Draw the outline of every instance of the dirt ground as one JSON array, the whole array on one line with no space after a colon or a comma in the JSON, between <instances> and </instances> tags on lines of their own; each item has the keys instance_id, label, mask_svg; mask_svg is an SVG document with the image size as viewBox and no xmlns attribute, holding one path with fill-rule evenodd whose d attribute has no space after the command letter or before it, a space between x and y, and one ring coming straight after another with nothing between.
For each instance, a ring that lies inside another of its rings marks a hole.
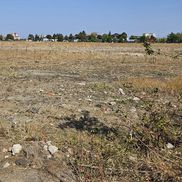
<instances>
[{"instance_id":1,"label":"dirt ground","mask_svg":"<svg viewBox=\"0 0 182 182\"><path fill-rule=\"evenodd\" d=\"M147 56L142 45L138 44L113 44L91 43L44 43L22 42L0 42L0 165L0 182L11 182L71 181L158 181L180 181L181 177L182 151L181 145L182 97L182 57L177 55L182 52L182 44L154 44L155 55ZM52 155L45 147L49 141L59 149ZM22 150L14 156L11 151L11 147L15 144L21 144ZM145 117L148 125L143 125ZM172 144L171 148L166 144ZM152 126L153 121L157 122ZM148 133L142 136L144 132Z\"/></svg>"}]
</instances>

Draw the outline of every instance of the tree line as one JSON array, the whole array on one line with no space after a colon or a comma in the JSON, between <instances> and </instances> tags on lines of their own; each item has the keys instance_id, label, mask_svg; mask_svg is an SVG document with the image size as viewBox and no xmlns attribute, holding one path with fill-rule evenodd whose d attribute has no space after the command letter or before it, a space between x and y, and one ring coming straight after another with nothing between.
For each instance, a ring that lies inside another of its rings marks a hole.
<instances>
[{"instance_id":1,"label":"tree line","mask_svg":"<svg viewBox=\"0 0 182 182\"><path fill-rule=\"evenodd\" d=\"M139 36L131 35L128 40L128 36L126 32L121 33L117 33L113 34L110 32L107 34L98 34L96 33L86 34L85 30L74 35L73 34L65 35L61 34L57 33L59 34L48 35L44 36L36 34L35 35L31 34L29 34L26 40L31 41L49 41L68 42L99 42L116 43L135 42L142 43L147 41L151 42L168 43L182 43L182 33L173 33L173 32L167 35L167 37L162 38L158 38L153 35L147 36L149 35L144 34L141 36ZM1 34L0 36L0 40L6 40L4 41L12 40L16 40L12 34L7 34L4 38Z\"/></svg>"}]
</instances>

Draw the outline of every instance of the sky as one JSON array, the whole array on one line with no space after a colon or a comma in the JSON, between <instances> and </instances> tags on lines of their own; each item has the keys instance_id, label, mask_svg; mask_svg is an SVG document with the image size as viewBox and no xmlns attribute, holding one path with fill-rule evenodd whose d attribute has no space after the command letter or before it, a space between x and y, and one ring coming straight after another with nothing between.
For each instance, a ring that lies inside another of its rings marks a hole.
<instances>
[{"instance_id":1,"label":"sky","mask_svg":"<svg viewBox=\"0 0 182 182\"><path fill-rule=\"evenodd\" d=\"M119 33L126 32L130 35L140 35L144 33L154 33L159 37L163 37L172 32L182 32L182 0L0 0L0 34L4 34L15 32L20 34L20 36L25 37L30 33L35 34L48 34L59 33L68 34L72 33L74 34L84 30L88 33L94 32L101 33L107 33L111 30L111 33Z\"/></svg>"}]
</instances>

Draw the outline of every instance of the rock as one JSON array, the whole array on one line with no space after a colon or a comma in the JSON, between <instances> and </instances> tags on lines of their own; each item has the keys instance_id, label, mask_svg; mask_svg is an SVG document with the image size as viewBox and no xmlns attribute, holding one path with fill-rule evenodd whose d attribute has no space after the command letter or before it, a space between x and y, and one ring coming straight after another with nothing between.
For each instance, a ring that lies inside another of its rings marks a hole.
<instances>
[{"instance_id":1,"label":"rock","mask_svg":"<svg viewBox=\"0 0 182 182\"><path fill-rule=\"evenodd\" d=\"M20 153L22 149L22 146L19 144L14 144L11 150L13 155Z\"/></svg>"},{"instance_id":2,"label":"rock","mask_svg":"<svg viewBox=\"0 0 182 182\"><path fill-rule=\"evenodd\" d=\"M78 85L83 86L87 85L86 84L86 82L81 82L79 83L78 84Z\"/></svg>"},{"instance_id":3,"label":"rock","mask_svg":"<svg viewBox=\"0 0 182 182\"><path fill-rule=\"evenodd\" d=\"M2 152L4 153L8 152L8 150L4 148L3 148Z\"/></svg>"},{"instance_id":4,"label":"rock","mask_svg":"<svg viewBox=\"0 0 182 182\"><path fill-rule=\"evenodd\" d=\"M133 162L136 162L137 161L137 157L135 156L129 156L129 160Z\"/></svg>"},{"instance_id":5,"label":"rock","mask_svg":"<svg viewBox=\"0 0 182 182\"><path fill-rule=\"evenodd\" d=\"M10 157L8 156L7 154L4 158L6 159Z\"/></svg>"},{"instance_id":6,"label":"rock","mask_svg":"<svg viewBox=\"0 0 182 182\"><path fill-rule=\"evenodd\" d=\"M51 141L47 141L46 143L49 147L51 145Z\"/></svg>"},{"instance_id":7,"label":"rock","mask_svg":"<svg viewBox=\"0 0 182 182\"><path fill-rule=\"evenodd\" d=\"M133 101L137 101L135 102L140 101L140 98L136 97L135 97L134 96Z\"/></svg>"},{"instance_id":8,"label":"rock","mask_svg":"<svg viewBox=\"0 0 182 182\"><path fill-rule=\"evenodd\" d=\"M49 147L48 145L48 150L52 155L58 151L58 148L56 146L50 145Z\"/></svg>"},{"instance_id":9,"label":"rock","mask_svg":"<svg viewBox=\"0 0 182 182\"><path fill-rule=\"evenodd\" d=\"M116 102L112 101L114 102L109 102L109 105L113 106L116 105Z\"/></svg>"},{"instance_id":10,"label":"rock","mask_svg":"<svg viewBox=\"0 0 182 182\"><path fill-rule=\"evenodd\" d=\"M122 88L119 88L119 92L121 95L125 95L125 94Z\"/></svg>"},{"instance_id":11,"label":"rock","mask_svg":"<svg viewBox=\"0 0 182 182\"><path fill-rule=\"evenodd\" d=\"M168 144L166 145L168 149L173 149L174 147L175 146L170 143L166 143Z\"/></svg>"},{"instance_id":12,"label":"rock","mask_svg":"<svg viewBox=\"0 0 182 182\"><path fill-rule=\"evenodd\" d=\"M53 157L51 155L47 155L47 159L51 159Z\"/></svg>"},{"instance_id":13,"label":"rock","mask_svg":"<svg viewBox=\"0 0 182 182\"><path fill-rule=\"evenodd\" d=\"M137 108L133 107L130 109L131 113L135 113L136 111L136 109Z\"/></svg>"},{"instance_id":14,"label":"rock","mask_svg":"<svg viewBox=\"0 0 182 182\"><path fill-rule=\"evenodd\" d=\"M45 146L43 147L45 151L48 151L48 146L47 145L43 145Z\"/></svg>"},{"instance_id":15,"label":"rock","mask_svg":"<svg viewBox=\"0 0 182 182\"><path fill-rule=\"evenodd\" d=\"M3 167L4 168L8 168L10 165L7 161Z\"/></svg>"},{"instance_id":16,"label":"rock","mask_svg":"<svg viewBox=\"0 0 182 182\"><path fill-rule=\"evenodd\" d=\"M15 161L15 163L17 166L21 166L26 167L28 162L27 161L26 159L19 159Z\"/></svg>"}]
</instances>

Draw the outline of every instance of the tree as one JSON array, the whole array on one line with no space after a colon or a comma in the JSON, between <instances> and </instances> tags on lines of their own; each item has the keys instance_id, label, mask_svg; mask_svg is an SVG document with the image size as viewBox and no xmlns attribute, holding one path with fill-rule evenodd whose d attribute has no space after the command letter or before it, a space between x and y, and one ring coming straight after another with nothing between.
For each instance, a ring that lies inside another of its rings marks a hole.
<instances>
[{"instance_id":1,"label":"tree","mask_svg":"<svg viewBox=\"0 0 182 182\"><path fill-rule=\"evenodd\" d=\"M87 36L85 31L83 31L78 34L76 34L76 38L81 42L86 42L87 40Z\"/></svg>"},{"instance_id":2,"label":"tree","mask_svg":"<svg viewBox=\"0 0 182 182\"><path fill-rule=\"evenodd\" d=\"M64 38L65 37L61 34L57 34L58 43L59 42L63 42Z\"/></svg>"},{"instance_id":3,"label":"tree","mask_svg":"<svg viewBox=\"0 0 182 182\"><path fill-rule=\"evenodd\" d=\"M7 40L14 40L14 36L11 34L7 34L6 38L4 39Z\"/></svg>"},{"instance_id":4,"label":"tree","mask_svg":"<svg viewBox=\"0 0 182 182\"><path fill-rule=\"evenodd\" d=\"M119 42L127 42L127 34L128 33L124 32L123 33L119 35Z\"/></svg>"},{"instance_id":5,"label":"tree","mask_svg":"<svg viewBox=\"0 0 182 182\"><path fill-rule=\"evenodd\" d=\"M40 36L36 34L34 40L36 41L40 41L41 40Z\"/></svg>"},{"instance_id":6,"label":"tree","mask_svg":"<svg viewBox=\"0 0 182 182\"><path fill-rule=\"evenodd\" d=\"M50 40L52 39L52 35L47 35L46 38Z\"/></svg>"},{"instance_id":7,"label":"tree","mask_svg":"<svg viewBox=\"0 0 182 182\"><path fill-rule=\"evenodd\" d=\"M68 42L69 41L69 37L67 35L64 37L64 41Z\"/></svg>"},{"instance_id":8,"label":"tree","mask_svg":"<svg viewBox=\"0 0 182 182\"><path fill-rule=\"evenodd\" d=\"M34 35L33 34L29 34L28 39L29 40L34 41L35 39Z\"/></svg>"},{"instance_id":9,"label":"tree","mask_svg":"<svg viewBox=\"0 0 182 182\"><path fill-rule=\"evenodd\" d=\"M53 34L52 38L55 40L58 39L58 34Z\"/></svg>"},{"instance_id":10,"label":"tree","mask_svg":"<svg viewBox=\"0 0 182 182\"><path fill-rule=\"evenodd\" d=\"M112 41L112 36L110 31L107 37L107 42L111 43Z\"/></svg>"},{"instance_id":11,"label":"tree","mask_svg":"<svg viewBox=\"0 0 182 182\"><path fill-rule=\"evenodd\" d=\"M167 37L167 42L170 43L177 43L178 40L178 36L176 34L172 32L173 33L170 33Z\"/></svg>"},{"instance_id":12,"label":"tree","mask_svg":"<svg viewBox=\"0 0 182 182\"><path fill-rule=\"evenodd\" d=\"M102 42L107 42L108 38L108 35L107 34L103 34L102 37Z\"/></svg>"},{"instance_id":13,"label":"tree","mask_svg":"<svg viewBox=\"0 0 182 182\"><path fill-rule=\"evenodd\" d=\"M102 35L97 35L97 40L98 42L102 42Z\"/></svg>"},{"instance_id":14,"label":"tree","mask_svg":"<svg viewBox=\"0 0 182 182\"><path fill-rule=\"evenodd\" d=\"M97 42L97 34L95 33L91 33L88 37L88 41L91 42Z\"/></svg>"},{"instance_id":15,"label":"tree","mask_svg":"<svg viewBox=\"0 0 182 182\"><path fill-rule=\"evenodd\" d=\"M3 35L0 35L0 41L4 40L3 39Z\"/></svg>"},{"instance_id":16,"label":"tree","mask_svg":"<svg viewBox=\"0 0 182 182\"><path fill-rule=\"evenodd\" d=\"M69 42L73 42L74 41L74 37L71 33L69 36Z\"/></svg>"},{"instance_id":17,"label":"tree","mask_svg":"<svg viewBox=\"0 0 182 182\"><path fill-rule=\"evenodd\" d=\"M170 43L182 43L182 33L176 33L176 34L172 32L173 33L170 33L167 37L167 42Z\"/></svg>"}]
</instances>

